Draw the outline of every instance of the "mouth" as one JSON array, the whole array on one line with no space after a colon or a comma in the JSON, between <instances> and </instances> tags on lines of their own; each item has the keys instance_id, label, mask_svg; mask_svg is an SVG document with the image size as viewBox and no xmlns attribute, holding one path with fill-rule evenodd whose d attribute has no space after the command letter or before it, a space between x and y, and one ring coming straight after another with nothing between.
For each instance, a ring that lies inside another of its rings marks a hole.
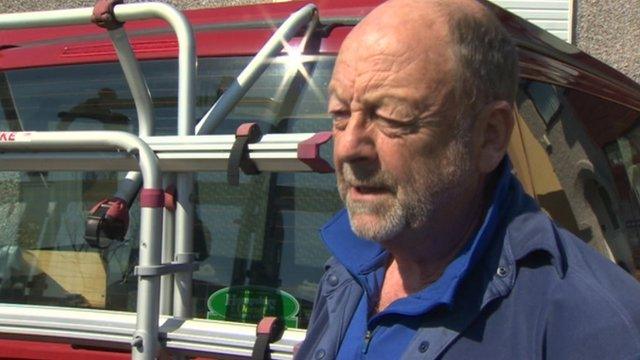
<instances>
[{"instance_id":1,"label":"mouth","mask_svg":"<svg viewBox=\"0 0 640 360\"><path fill-rule=\"evenodd\" d=\"M356 185L352 185L349 189L349 199L352 201L371 201L379 199L380 197L392 195L392 191L388 187L380 186L372 186Z\"/></svg>"},{"instance_id":2,"label":"mouth","mask_svg":"<svg viewBox=\"0 0 640 360\"><path fill-rule=\"evenodd\" d=\"M388 189L384 187L364 186L354 186L353 188L357 193L365 195L373 194L373 195L377 194L390 193L389 189Z\"/></svg>"}]
</instances>

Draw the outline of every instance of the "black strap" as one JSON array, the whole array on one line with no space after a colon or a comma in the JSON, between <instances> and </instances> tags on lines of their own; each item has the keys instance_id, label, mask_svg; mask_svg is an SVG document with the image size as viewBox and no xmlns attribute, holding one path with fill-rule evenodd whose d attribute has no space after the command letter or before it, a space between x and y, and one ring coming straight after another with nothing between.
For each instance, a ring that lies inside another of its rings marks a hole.
<instances>
[{"instance_id":1,"label":"black strap","mask_svg":"<svg viewBox=\"0 0 640 360\"><path fill-rule=\"evenodd\" d=\"M271 360L271 352L269 344L269 334L258 334L253 350L252 355L252 360Z\"/></svg>"},{"instance_id":2,"label":"black strap","mask_svg":"<svg viewBox=\"0 0 640 360\"><path fill-rule=\"evenodd\" d=\"M253 348L252 356L251 360L271 360L271 353L270 344L275 342L281 339L284 332L284 324L281 319L274 317L266 317L261 320L257 326L256 335L256 341Z\"/></svg>"},{"instance_id":3,"label":"black strap","mask_svg":"<svg viewBox=\"0 0 640 360\"><path fill-rule=\"evenodd\" d=\"M233 186L239 185L239 170L241 169L246 174L258 174L259 171L255 163L249 158L248 149L248 144L258 142L262 135L259 126L255 123L247 123L241 125L236 132L236 139L232 147L228 163L227 172L227 179L229 184Z\"/></svg>"}]
</instances>

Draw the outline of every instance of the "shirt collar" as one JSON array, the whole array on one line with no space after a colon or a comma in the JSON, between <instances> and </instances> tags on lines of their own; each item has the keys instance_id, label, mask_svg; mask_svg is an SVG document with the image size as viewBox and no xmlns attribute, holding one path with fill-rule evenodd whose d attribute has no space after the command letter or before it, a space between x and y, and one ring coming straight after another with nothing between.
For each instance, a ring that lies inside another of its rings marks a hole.
<instances>
[{"instance_id":1,"label":"shirt collar","mask_svg":"<svg viewBox=\"0 0 640 360\"><path fill-rule=\"evenodd\" d=\"M498 170L500 175L491 201L482 224L473 238L454 261L449 264L439 279L429 287L411 296L420 302L452 304L454 295L458 285L481 256L490 241L502 215L508 195L509 186L512 181L511 168L509 161L506 157ZM347 212L343 208L321 231L321 237L331 252L347 269L353 276L365 275L385 265L389 255L380 244L361 238L354 234L350 226ZM416 311L424 311L424 304L416 304Z\"/></svg>"}]
</instances>

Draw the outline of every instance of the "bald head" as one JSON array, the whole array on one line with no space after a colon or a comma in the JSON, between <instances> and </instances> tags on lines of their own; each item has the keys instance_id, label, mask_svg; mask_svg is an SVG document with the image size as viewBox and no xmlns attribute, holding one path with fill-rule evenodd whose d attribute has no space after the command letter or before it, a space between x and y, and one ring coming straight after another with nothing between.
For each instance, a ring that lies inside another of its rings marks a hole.
<instances>
[{"instance_id":1,"label":"bald head","mask_svg":"<svg viewBox=\"0 0 640 360\"><path fill-rule=\"evenodd\" d=\"M390 0L377 7L354 28L345 41L338 57L338 64L348 61L352 65L375 55L396 57L394 66L395 70L403 68L409 64L426 69L436 69L436 73L442 77L448 77L454 86L455 97L460 100L462 105L470 111L491 101L504 100L514 103L517 84L517 55L514 45L494 15L480 2L473 0ZM443 79L433 79L435 85L440 86Z\"/></svg>"},{"instance_id":2,"label":"bald head","mask_svg":"<svg viewBox=\"0 0 640 360\"><path fill-rule=\"evenodd\" d=\"M395 30L399 28L408 30L423 31L434 25L441 26L445 24L447 28L452 17L469 16L480 18L491 16L485 7L475 0L390 0L383 3L370 12L358 25L354 30L356 30L360 27L370 27L377 28L381 31L386 31Z\"/></svg>"}]
</instances>

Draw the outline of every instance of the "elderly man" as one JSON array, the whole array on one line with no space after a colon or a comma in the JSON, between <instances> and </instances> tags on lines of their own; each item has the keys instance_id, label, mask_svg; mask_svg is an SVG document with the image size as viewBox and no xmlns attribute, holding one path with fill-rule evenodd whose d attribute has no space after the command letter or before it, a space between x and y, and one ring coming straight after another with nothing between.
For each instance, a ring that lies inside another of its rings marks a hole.
<instances>
[{"instance_id":1,"label":"elderly man","mask_svg":"<svg viewBox=\"0 0 640 360\"><path fill-rule=\"evenodd\" d=\"M558 228L524 192L511 171L506 151L514 121L514 100L517 84L516 48L494 17L482 4L471 0L390 0L374 10L351 32L340 50L330 87L329 112L334 116L334 157L340 194L346 206L322 231L323 240L334 255L322 280L306 340L299 349L298 359L507 359L540 358L567 359L640 359L640 285L567 231Z\"/></svg>"}]
</instances>

